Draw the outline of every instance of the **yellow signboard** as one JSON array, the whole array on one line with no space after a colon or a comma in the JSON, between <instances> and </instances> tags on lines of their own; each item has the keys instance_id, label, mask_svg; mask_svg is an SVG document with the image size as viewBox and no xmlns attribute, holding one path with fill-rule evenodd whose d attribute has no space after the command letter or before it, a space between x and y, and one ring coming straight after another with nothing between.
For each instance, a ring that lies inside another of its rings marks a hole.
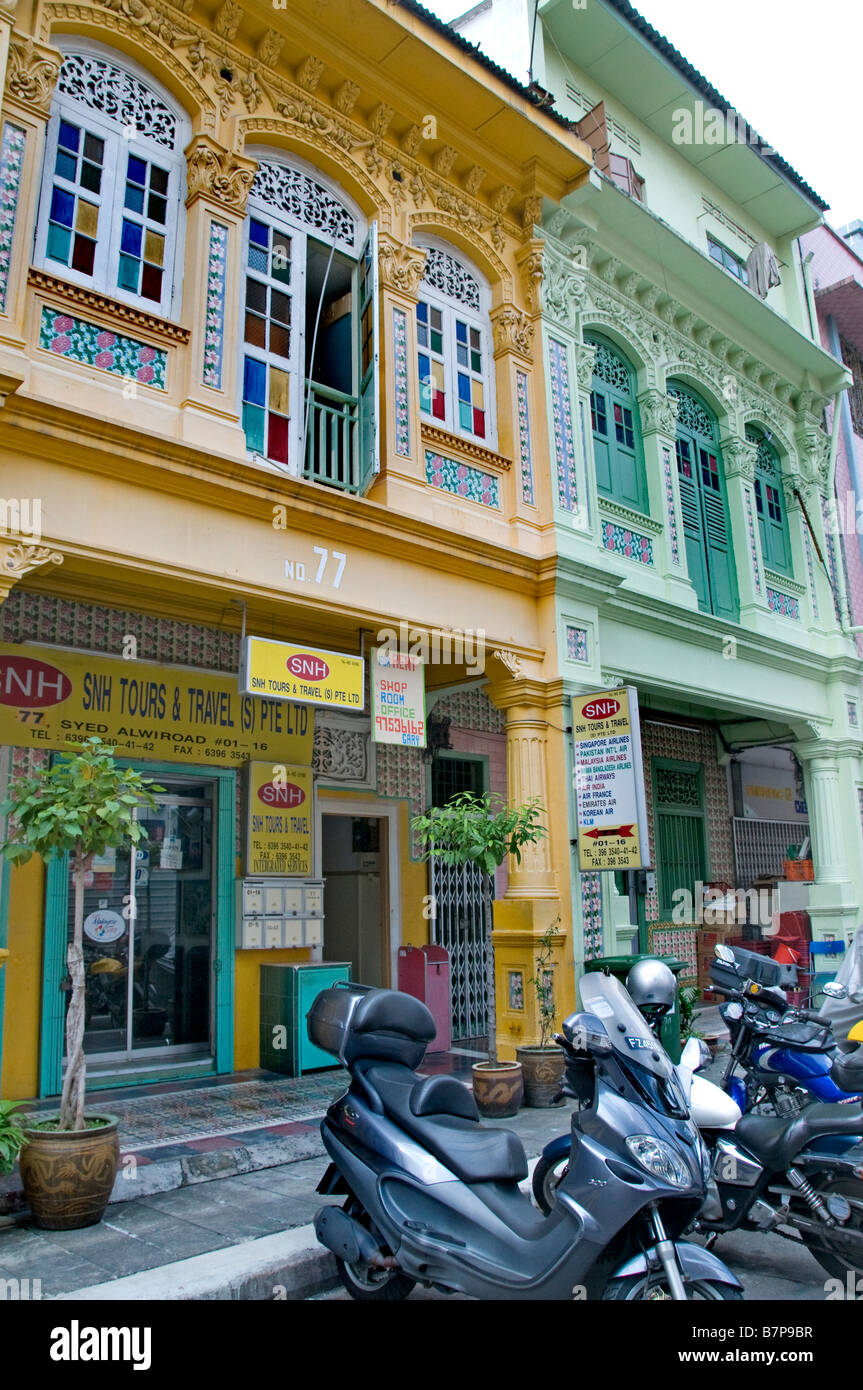
<instances>
[{"instance_id":1,"label":"yellow signboard","mask_svg":"<svg viewBox=\"0 0 863 1390\"><path fill-rule=\"evenodd\" d=\"M239 693L236 678L103 656L93 656L44 647L0 644L0 744L65 750L96 734L123 756L175 762L235 765L262 756L276 763L311 765L315 713L304 706Z\"/></svg>"},{"instance_id":2,"label":"yellow signboard","mask_svg":"<svg viewBox=\"0 0 863 1390\"><path fill-rule=\"evenodd\" d=\"M246 643L243 689L250 693L276 699L323 705L360 711L364 708L364 660L360 657L256 637L248 637Z\"/></svg>"},{"instance_id":3,"label":"yellow signboard","mask_svg":"<svg viewBox=\"0 0 863 1390\"><path fill-rule=\"evenodd\" d=\"M574 783L576 795L579 861L582 872L644 868L648 862L648 841L637 695L634 686L615 690L573 697Z\"/></svg>"},{"instance_id":4,"label":"yellow signboard","mask_svg":"<svg viewBox=\"0 0 863 1390\"><path fill-rule=\"evenodd\" d=\"M275 766L270 762L252 762L249 772L246 871L248 875L301 875L307 877L312 874L312 826L313 822L312 775L310 768Z\"/></svg>"}]
</instances>

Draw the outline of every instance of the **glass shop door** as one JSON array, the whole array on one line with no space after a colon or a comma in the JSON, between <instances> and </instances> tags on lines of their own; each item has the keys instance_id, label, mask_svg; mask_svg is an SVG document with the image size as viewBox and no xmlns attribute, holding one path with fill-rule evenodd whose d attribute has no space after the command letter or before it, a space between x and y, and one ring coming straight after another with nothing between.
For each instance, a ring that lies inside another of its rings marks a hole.
<instances>
[{"instance_id":1,"label":"glass shop door","mask_svg":"<svg viewBox=\"0 0 863 1390\"><path fill-rule=\"evenodd\" d=\"M85 1050L91 1065L109 1071L112 1063L151 1062L172 1056L205 1057L213 1054L213 954L215 935L215 783L204 779L185 780L160 774L157 781L167 789L158 796L156 809L141 808L138 819L147 832L136 848L133 867L128 846L93 860L85 892L84 955L86 978ZM74 889L70 871L68 918L69 939L73 931ZM133 868L135 912L129 911Z\"/></svg>"}]
</instances>

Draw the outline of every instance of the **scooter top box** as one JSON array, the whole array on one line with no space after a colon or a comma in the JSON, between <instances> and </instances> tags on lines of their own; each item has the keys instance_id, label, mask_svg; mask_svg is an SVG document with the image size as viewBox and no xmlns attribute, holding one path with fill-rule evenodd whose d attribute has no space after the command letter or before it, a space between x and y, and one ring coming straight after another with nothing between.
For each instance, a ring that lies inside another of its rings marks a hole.
<instances>
[{"instance_id":1,"label":"scooter top box","mask_svg":"<svg viewBox=\"0 0 863 1390\"><path fill-rule=\"evenodd\" d=\"M736 968L717 959L713 960L710 967L710 979L715 985L732 990L739 990L745 980L752 980L766 988L778 986L782 975L781 966L773 959L738 946L731 947L735 957Z\"/></svg>"},{"instance_id":2,"label":"scooter top box","mask_svg":"<svg viewBox=\"0 0 863 1390\"><path fill-rule=\"evenodd\" d=\"M428 1007L409 994L351 983L333 985L317 996L307 1016L308 1037L314 1045L336 1056L345 1067L358 1057L398 1062L411 1068L418 1065L435 1033L435 1024Z\"/></svg>"}]
</instances>

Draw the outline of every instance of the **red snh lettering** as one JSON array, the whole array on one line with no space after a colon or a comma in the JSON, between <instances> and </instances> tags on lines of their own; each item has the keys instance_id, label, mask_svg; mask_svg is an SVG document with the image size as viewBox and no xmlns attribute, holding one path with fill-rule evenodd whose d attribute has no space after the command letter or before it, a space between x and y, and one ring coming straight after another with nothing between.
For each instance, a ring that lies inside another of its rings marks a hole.
<instances>
[{"instance_id":1,"label":"red snh lettering","mask_svg":"<svg viewBox=\"0 0 863 1390\"><path fill-rule=\"evenodd\" d=\"M316 682L326 679L330 672L328 664L320 658L312 654L296 653L287 660L286 667L292 675L302 680Z\"/></svg>"},{"instance_id":2,"label":"red snh lettering","mask_svg":"<svg viewBox=\"0 0 863 1390\"><path fill-rule=\"evenodd\" d=\"M72 682L62 671L45 662L25 656L10 656L0 659L0 704L22 708L33 709L44 708L60 704L72 694Z\"/></svg>"},{"instance_id":3,"label":"red snh lettering","mask_svg":"<svg viewBox=\"0 0 863 1390\"><path fill-rule=\"evenodd\" d=\"M299 806L305 799L305 791L294 783L272 783L264 785L258 789L258 797L266 806L287 808Z\"/></svg>"},{"instance_id":4,"label":"red snh lettering","mask_svg":"<svg viewBox=\"0 0 863 1390\"><path fill-rule=\"evenodd\" d=\"M589 720L598 720L608 718L617 713L620 708L619 702L613 699L591 701L583 707L583 716Z\"/></svg>"}]
</instances>

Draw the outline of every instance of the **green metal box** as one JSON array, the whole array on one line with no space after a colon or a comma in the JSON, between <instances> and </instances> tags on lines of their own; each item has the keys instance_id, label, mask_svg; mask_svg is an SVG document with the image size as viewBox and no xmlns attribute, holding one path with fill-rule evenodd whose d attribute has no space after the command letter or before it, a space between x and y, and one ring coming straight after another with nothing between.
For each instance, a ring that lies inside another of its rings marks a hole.
<instances>
[{"instance_id":1,"label":"green metal box","mask_svg":"<svg viewBox=\"0 0 863 1390\"><path fill-rule=\"evenodd\" d=\"M299 964L268 964L260 966L260 1067L292 1076L299 1076L312 1069L338 1067L336 1058L313 1045L308 1039L306 1019L314 1000L321 991L336 983L350 980L350 963L338 962L305 963Z\"/></svg>"}]
</instances>

